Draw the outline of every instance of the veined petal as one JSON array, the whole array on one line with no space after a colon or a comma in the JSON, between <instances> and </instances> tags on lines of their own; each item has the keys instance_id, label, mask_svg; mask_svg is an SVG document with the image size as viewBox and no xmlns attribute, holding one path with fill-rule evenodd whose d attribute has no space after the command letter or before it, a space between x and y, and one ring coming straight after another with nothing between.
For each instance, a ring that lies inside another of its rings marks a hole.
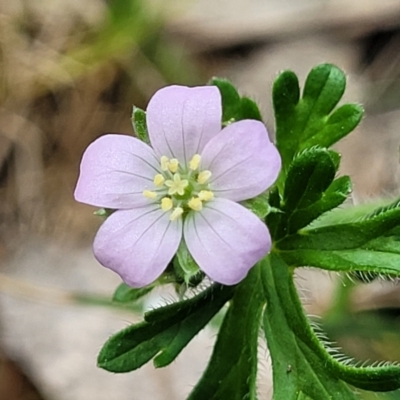
<instances>
[{"instance_id":1,"label":"veined petal","mask_svg":"<svg viewBox=\"0 0 400 400\"><path fill-rule=\"evenodd\" d=\"M184 239L191 254L202 270L214 281L227 285L232 285L241 281L258 261L271 250L271 238L267 227L250 211L238 204L226 199L218 198L206 204L202 211L189 213L184 224Z\"/></svg>"},{"instance_id":2,"label":"veined petal","mask_svg":"<svg viewBox=\"0 0 400 400\"><path fill-rule=\"evenodd\" d=\"M156 157L154 151L149 146L137 139L126 135L108 134L94 141L86 150L81 161L80 174L75 191L75 199L80 202L95 206L116 209L125 209L148 204L152 201L142 195L143 190L154 188L153 179L158 172L159 161Z\"/></svg>"},{"instance_id":3,"label":"veined petal","mask_svg":"<svg viewBox=\"0 0 400 400\"><path fill-rule=\"evenodd\" d=\"M269 138L266 128L261 122L253 120L244 120L232 124L223 129L220 133L208 142L202 153L202 169L211 171L210 187L216 196L220 196L235 201L240 201L255 197L272 185L278 176L281 166L281 158L276 148Z\"/></svg>"},{"instance_id":4,"label":"veined petal","mask_svg":"<svg viewBox=\"0 0 400 400\"><path fill-rule=\"evenodd\" d=\"M190 88L181 86L169 86L157 91L148 104L146 116L149 135L152 146L159 157L164 155L170 158L176 158L186 166L194 155L201 152L207 142L221 130L222 106L220 92L216 87L211 86Z\"/></svg>"},{"instance_id":5,"label":"veined petal","mask_svg":"<svg viewBox=\"0 0 400 400\"><path fill-rule=\"evenodd\" d=\"M144 207L128 210L115 211L101 226L96 236L93 247L95 256L102 265L114 271L120 275L124 282L133 287L143 287L156 280L165 269L177 250L182 236L182 220L169 221L169 214L162 211L159 206L149 205Z\"/></svg>"}]
</instances>

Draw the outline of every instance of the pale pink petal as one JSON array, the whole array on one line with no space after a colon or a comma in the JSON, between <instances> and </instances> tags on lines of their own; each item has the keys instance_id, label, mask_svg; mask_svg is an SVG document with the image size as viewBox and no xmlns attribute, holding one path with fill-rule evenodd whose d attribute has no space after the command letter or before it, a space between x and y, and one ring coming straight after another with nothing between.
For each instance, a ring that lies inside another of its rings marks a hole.
<instances>
[{"instance_id":1,"label":"pale pink petal","mask_svg":"<svg viewBox=\"0 0 400 400\"><path fill-rule=\"evenodd\" d=\"M270 140L266 128L261 122L253 120L244 120L229 125L207 143L202 153L201 169L210 170L212 174L210 181L210 188L219 196L235 201L240 201L254 197L260 194L272 185L278 176L281 165L281 158L276 148Z\"/></svg>"},{"instance_id":2,"label":"pale pink petal","mask_svg":"<svg viewBox=\"0 0 400 400\"><path fill-rule=\"evenodd\" d=\"M96 236L93 247L95 256L102 265L114 271L120 275L124 282L133 287L143 287L157 279L165 269L177 250L182 236L182 220L169 221L169 213L163 212L158 205L149 205L144 207L128 210L115 211L101 226Z\"/></svg>"},{"instance_id":3,"label":"pale pink petal","mask_svg":"<svg viewBox=\"0 0 400 400\"><path fill-rule=\"evenodd\" d=\"M226 199L218 198L206 204L202 211L189 213L184 224L184 239L191 254L202 270L214 281L227 285L232 285L241 281L258 261L271 250L271 238L267 227L250 211L238 204Z\"/></svg>"},{"instance_id":4,"label":"pale pink petal","mask_svg":"<svg viewBox=\"0 0 400 400\"><path fill-rule=\"evenodd\" d=\"M168 86L156 92L149 102L147 109L147 125L151 143L157 155L177 158L182 163L186 165L195 154L201 152L207 142L221 130L222 109L220 92L215 86L189 88L182 86Z\"/></svg>"},{"instance_id":5,"label":"pale pink petal","mask_svg":"<svg viewBox=\"0 0 400 400\"><path fill-rule=\"evenodd\" d=\"M116 209L126 209L150 204L150 200L143 196L143 189L153 189L153 178L158 172L159 162L153 151L149 146L137 139L126 135L108 134L97 139L86 149L81 162L80 173L75 192L75 199L80 202L95 206Z\"/></svg>"}]
</instances>

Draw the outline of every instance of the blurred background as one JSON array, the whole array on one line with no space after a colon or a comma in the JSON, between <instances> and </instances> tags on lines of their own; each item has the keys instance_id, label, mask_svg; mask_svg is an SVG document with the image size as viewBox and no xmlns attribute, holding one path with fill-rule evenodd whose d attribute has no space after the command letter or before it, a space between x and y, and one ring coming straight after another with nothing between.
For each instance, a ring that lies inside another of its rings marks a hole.
<instances>
[{"instance_id":1,"label":"blurred background","mask_svg":"<svg viewBox=\"0 0 400 400\"><path fill-rule=\"evenodd\" d=\"M99 266L93 258L90 245L100 221L90 207L74 203L73 194L82 154L89 143L106 132L132 132L130 116L133 105L145 108L148 100L157 89L171 83L190 85L204 84L213 76L228 77L245 94L259 102L270 134L274 133L271 93L272 81L282 69L293 69L303 81L311 68L321 62L335 63L347 73L349 85L344 100L364 104L367 115L359 128L337 147L342 154L342 174L351 174L354 184L353 201L357 203L376 201L383 196L395 197L399 191L400 90L400 0L219 0L0 0L0 400L87 400L184 399L199 377L206 364L216 334L211 327L202 332L170 368L155 371L151 364L133 374L116 376L97 369L95 363L97 352L110 334L138 319L140 315L107 306L107 301L119 281L115 275ZM308 312L322 317L322 323L332 339L357 360L400 360L400 290L394 282L359 283L335 276L304 269L298 278ZM271 384L268 358L265 350L261 352L260 383L261 398L271 398ZM171 294L159 292L146 300L145 307L163 302ZM379 398L400 399L397 392ZM361 398L378 398L364 393Z\"/></svg>"}]
</instances>

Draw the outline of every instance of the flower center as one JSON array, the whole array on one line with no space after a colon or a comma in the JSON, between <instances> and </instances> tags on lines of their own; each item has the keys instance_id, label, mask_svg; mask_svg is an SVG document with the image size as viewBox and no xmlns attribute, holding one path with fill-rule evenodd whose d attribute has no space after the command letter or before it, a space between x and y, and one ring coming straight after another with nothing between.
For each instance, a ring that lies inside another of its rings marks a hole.
<instances>
[{"instance_id":1,"label":"flower center","mask_svg":"<svg viewBox=\"0 0 400 400\"><path fill-rule=\"evenodd\" d=\"M209 170L200 170L201 158L200 154L195 154L190 161L188 167L180 165L179 161L174 158L170 159L163 155L160 160L160 173L155 175L153 181L154 187L143 191L144 196L155 201L160 204L160 208L165 212L170 212L170 220L172 221L191 211L201 211L203 207L203 203L210 201L214 198L214 194L209 188L209 180L212 174Z\"/></svg>"}]
</instances>

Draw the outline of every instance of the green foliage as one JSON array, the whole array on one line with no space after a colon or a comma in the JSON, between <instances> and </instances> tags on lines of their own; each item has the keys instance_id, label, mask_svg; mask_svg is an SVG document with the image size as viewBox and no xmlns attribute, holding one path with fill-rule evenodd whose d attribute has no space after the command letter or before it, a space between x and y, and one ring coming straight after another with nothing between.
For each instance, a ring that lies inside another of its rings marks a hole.
<instances>
[{"instance_id":1,"label":"green foliage","mask_svg":"<svg viewBox=\"0 0 400 400\"><path fill-rule=\"evenodd\" d=\"M351 190L351 183L348 177L341 177L334 180L339 164L338 154L330 150L314 147L299 153L290 165L287 175L282 199L276 206L281 209L281 213L271 214L268 220L268 226L275 226L275 231L272 231L273 235L276 240L296 232L300 229L308 225L318 217L338 206L344 202Z\"/></svg>"},{"instance_id":2,"label":"green foliage","mask_svg":"<svg viewBox=\"0 0 400 400\"><path fill-rule=\"evenodd\" d=\"M224 125L237 121L245 119L253 119L263 121L257 104L249 98L245 97L241 97L235 87L227 79L213 78L210 82L211 85L217 86L221 93L223 109L222 121Z\"/></svg>"},{"instance_id":3,"label":"green foliage","mask_svg":"<svg viewBox=\"0 0 400 400\"><path fill-rule=\"evenodd\" d=\"M191 299L182 302L178 302L152 311L145 314L145 321L127 328L112 336L104 345L98 357L98 366L112 372L127 372L135 370L154 358L154 365L159 368L170 364L190 341L215 315L232 296L234 288L215 285Z\"/></svg>"},{"instance_id":4,"label":"green foliage","mask_svg":"<svg viewBox=\"0 0 400 400\"><path fill-rule=\"evenodd\" d=\"M374 213L359 221L340 224L302 231L281 240L276 246L281 250L281 255L291 266L312 266L335 271L361 271L394 275L400 275L400 238L399 234L400 216L400 205L398 201L389 206L379 209Z\"/></svg>"},{"instance_id":5,"label":"green foliage","mask_svg":"<svg viewBox=\"0 0 400 400\"><path fill-rule=\"evenodd\" d=\"M314 146L329 147L344 137L356 127L362 118L363 110L361 106L353 104L347 104L333 111L344 93L346 82L344 73L334 65L328 64L323 64L314 68L309 74L306 81L302 97L300 99L300 90L297 76L292 71L285 71L278 76L273 87L273 101L275 112L277 145L283 160L283 177L296 153Z\"/></svg>"},{"instance_id":6,"label":"green foliage","mask_svg":"<svg viewBox=\"0 0 400 400\"><path fill-rule=\"evenodd\" d=\"M313 400L336 399L356 399L352 391L343 383L346 382L361 389L377 391L388 391L400 388L400 367L396 366L368 367L357 367L341 363L331 356L320 341L306 319L293 282L293 270L278 255L272 254L270 258L265 260L263 270L264 276L263 280L267 303L264 315L264 327L273 365L274 391L274 400L297 399L300 392Z\"/></svg>"},{"instance_id":7,"label":"green foliage","mask_svg":"<svg viewBox=\"0 0 400 400\"><path fill-rule=\"evenodd\" d=\"M212 356L208 366L201 379L187 400L220 400L224 399L237 400L247 399L251 400L256 399L256 386L258 334L261 314L265 301L263 297L260 275L260 268L257 266L252 269L248 276L236 290L219 332Z\"/></svg>"},{"instance_id":8,"label":"green foliage","mask_svg":"<svg viewBox=\"0 0 400 400\"><path fill-rule=\"evenodd\" d=\"M328 148L353 130L361 120L363 111L359 105L349 104L336 108L345 90L345 74L333 65L323 64L314 68L307 77L302 95L296 75L290 71L282 72L273 86L273 99L276 117L277 144L283 160L283 169L276 185L269 192L242 203L267 223L274 241L272 251L253 267L246 278L235 287L213 285L193 298L148 312L142 323L128 327L110 338L101 351L98 360L99 366L112 372L127 372L138 368L152 359L156 368L170 364L197 333L228 303L227 308L210 361L202 377L189 396L189 400L256 399L257 353L259 329L263 328L272 359L274 400L350 400L358 398L351 387L372 391L392 391L400 388L400 367L395 365L357 367L334 357L306 318L292 278L297 267L308 266L374 277L378 275L400 276L400 201L374 209L370 205L338 210L351 191L350 177L337 175L341 156ZM213 79L211 83L221 91L224 125L246 118L262 120L256 102L240 95L228 80ZM204 277L183 242L173 261L176 283L188 286ZM129 303L143 296L151 287L138 290L121 285L114 296L116 301ZM133 119L134 131L143 140L147 140L145 112L134 108ZM343 299L348 302L348 293Z\"/></svg>"},{"instance_id":9,"label":"green foliage","mask_svg":"<svg viewBox=\"0 0 400 400\"><path fill-rule=\"evenodd\" d=\"M264 326L267 343L271 356L273 371L274 400L308 399L313 400L348 400L356 398L345 384L327 368L327 363L334 362L325 351L306 320L293 283L292 271L278 256L272 255L270 259L266 259L263 264L263 281L267 305L264 314Z\"/></svg>"}]
</instances>

